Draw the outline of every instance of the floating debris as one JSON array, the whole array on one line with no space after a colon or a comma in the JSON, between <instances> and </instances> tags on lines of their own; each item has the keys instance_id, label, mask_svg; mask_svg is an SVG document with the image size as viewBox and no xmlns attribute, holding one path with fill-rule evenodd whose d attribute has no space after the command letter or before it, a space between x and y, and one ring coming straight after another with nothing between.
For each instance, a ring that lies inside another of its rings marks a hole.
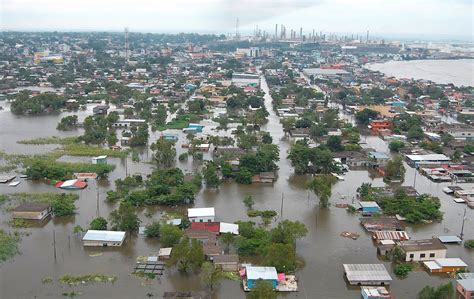
<instances>
[{"instance_id":1,"label":"floating debris","mask_svg":"<svg viewBox=\"0 0 474 299\"><path fill-rule=\"evenodd\" d=\"M334 207L341 208L346 208L350 205L349 204L345 204L339 203L334 205L336 206Z\"/></svg>"},{"instance_id":2,"label":"floating debris","mask_svg":"<svg viewBox=\"0 0 474 299\"><path fill-rule=\"evenodd\" d=\"M351 232L345 231L343 231L340 235L340 236L353 239L353 240L357 240L360 236L359 234Z\"/></svg>"},{"instance_id":3,"label":"floating debris","mask_svg":"<svg viewBox=\"0 0 474 299\"><path fill-rule=\"evenodd\" d=\"M89 254L89 257L96 257L101 256L104 254L102 253L95 253L93 254Z\"/></svg>"},{"instance_id":4,"label":"floating debris","mask_svg":"<svg viewBox=\"0 0 474 299\"><path fill-rule=\"evenodd\" d=\"M103 274L95 273L91 273L93 274L88 274L75 276L68 274L63 275L59 278L59 282L63 284L67 284L71 286L75 285L84 284L94 283L98 282L105 283L109 282L113 283L117 280L117 276L111 275L113 276L108 276Z\"/></svg>"}]
</instances>

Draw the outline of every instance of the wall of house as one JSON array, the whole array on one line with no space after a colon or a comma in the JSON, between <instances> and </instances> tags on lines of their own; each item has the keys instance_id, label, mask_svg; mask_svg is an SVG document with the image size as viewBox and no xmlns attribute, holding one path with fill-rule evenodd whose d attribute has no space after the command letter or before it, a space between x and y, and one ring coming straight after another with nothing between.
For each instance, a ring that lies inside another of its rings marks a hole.
<instances>
[{"instance_id":1,"label":"wall of house","mask_svg":"<svg viewBox=\"0 0 474 299\"><path fill-rule=\"evenodd\" d=\"M189 220L192 222L214 222L214 217L212 216L206 216L204 217L189 217Z\"/></svg>"},{"instance_id":2,"label":"wall of house","mask_svg":"<svg viewBox=\"0 0 474 299\"><path fill-rule=\"evenodd\" d=\"M457 282L456 289L456 299L469 299L473 297L474 295L474 293L471 292L466 290L458 283Z\"/></svg>"},{"instance_id":3,"label":"wall of house","mask_svg":"<svg viewBox=\"0 0 474 299\"><path fill-rule=\"evenodd\" d=\"M34 220L41 220L45 218L49 213L49 211L47 210L45 210L41 212L37 212L17 211L13 211L13 218L29 219Z\"/></svg>"},{"instance_id":4,"label":"wall of house","mask_svg":"<svg viewBox=\"0 0 474 299\"><path fill-rule=\"evenodd\" d=\"M108 247L113 247L122 246L123 242L124 241L119 242L115 241L116 242L106 241L89 241L83 240L83 246L89 246Z\"/></svg>"},{"instance_id":5,"label":"wall of house","mask_svg":"<svg viewBox=\"0 0 474 299\"><path fill-rule=\"evenodd\" d=\"M248 280L247 283L248 288L250 288L250 289L254 287L257 281L255 280ZM271 283L272 283L272 284L275 289L277 285L277 281L275 280L265 280L267 281Z\"/></svg>"},{"instance_id":6,"label":"wall of house","mask_svg":"<svg viewBox=\"0 0 474 299\"><path fill-rule=\"evenodd\" d=\"M444 250L438 250L418 251L406 252L406 261L427 261L432 260L436 258L445 258L447 250L443 249ZM414 254L413 259L409 254ZM434 256L430 256L430 254L434 254ZM421 256L424 254L424 257Z\"/></svg>"}]
</instances>

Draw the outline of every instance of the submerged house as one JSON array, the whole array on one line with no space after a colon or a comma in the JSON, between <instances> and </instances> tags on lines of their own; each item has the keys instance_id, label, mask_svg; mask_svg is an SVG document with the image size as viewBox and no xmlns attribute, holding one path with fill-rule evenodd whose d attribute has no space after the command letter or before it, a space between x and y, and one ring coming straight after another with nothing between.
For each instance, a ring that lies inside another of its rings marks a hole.
<instances>
[{"instance_id":1,"label":"submerged house","mask_svg":"<svg viewBox=\"0 0 474 299\"><path fill-rule=\"evenodd\" d=\"M83 246L98 246L105 247L112 246L116 247L118 246L122 246L126 236L126 232L120 231L112 231L92 230L88 230L84 236L82 240L83 242Z\"/></svg>"},{"instance_id":2,"label":"submerged house","mask_svg":"<svg viewBox=\"0 0 474 299\"><path fill-rule=\"evenodd\" d=\"M49 216L52 212L52 208L51 204L47 203L33 202L26 202L28 203L23 203L12 211L13 218L16 219L42 220Z\"/></svg>"},{"instance_id":3,"label":"submerged house","mask_svg":"<svg viewBox=\"0 0 474 299\"><path fill-rule=\"evenodd\" d=\"M192 208L188 209L188 217L190 222L214 222L215 220L215 211L214 207L210 207L212 208Z\"/></svg>"},{"instance_id":4,"label":"submerged house","mask_svg":"<svg viewBox=\"0 0 474 299\"><path fill-rule=\"evenodd\" d=\"M347 279L351 285L388 285L393 280L383 264L343 264L345 274Z\"/></svg>"},{"instance_id":5,"label":"submerged house","mask_svg":"<svg viewBox=\"0 0 474 299\"><path fill-rule=\"evenodd\" d=\"M275 267L266 267L252 266L248 266L244 269L246 269L246 279L247 289L251 289L255 286L256 282L260 279L270 282L272 284L273 288L276 288L278 283L278 275Z\"/></svg>"},{"instance_id":6,"label":"submerged house","mask_svg":"<svg viewBox=\"0 0 474 299\"><path fill-rule=\"evenodd\" d=\"M437 258L431 261L426 261L423 263L425 267L429 270L430 273L451 273L467 269L467 264L459 258Z\"/></svg>"},{"instance_id":7,"label":"submerged house","mask_svg":"<svg viewBox=\"0 0 474 299\"><path fill-rule=\"evenodd\" d=\"M220 267L223 271L231 272L235 272L239 270L239 259L238 255L232 254L228 254L230 255L221 255L215 256L211 259L216 267Z\"/></svg>"},{"instance_id":8,"label":"submerged house","mask_svg":"<svg viewBox=\"0 0 474 299\"><path fill-rule=\"evenodd\" d=\"M437 238L433 238L431 239L414 240L404 241L400 242L400 248L404 251L405 255L405 261L426 261L433 260L437 258L445 258L447 253L447 247Z\"/></svg>"}]
</instances>

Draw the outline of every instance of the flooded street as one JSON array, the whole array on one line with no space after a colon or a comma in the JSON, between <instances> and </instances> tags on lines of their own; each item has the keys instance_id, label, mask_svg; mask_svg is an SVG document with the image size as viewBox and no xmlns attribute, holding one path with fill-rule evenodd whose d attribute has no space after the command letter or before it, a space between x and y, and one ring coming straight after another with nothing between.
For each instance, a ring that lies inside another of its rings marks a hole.
<instances>
[{"instance_id":1,"label":"flooded street","mask_svg":"<svg viewBox=\"0 0 474 299\"><path fill-rule=\"evenodd\" d=\"M73 233L74 226L88 227L91 220L98 215L105 217L119 205L104 202L107 191L114 189L114 180L125 177L125 159L109 158L109 163L117 166L108 179L90 183L86 189L74 192L80 194L80 199L76 202L77 213L74 217L50 220L45 226L23 229L31 235L21 237L20 254L0 266L0 298L64 298L61 294L73 290L84 293L78 298L146 298L149 292L160 298L165 291L201 290L200 277L196 275L183 276L175 269L166 269L161 279L144 285L143 280L131 275L137 256L158 253L159 242L147 239L143 236L128 236L123 247L115 249L83 248L80 236ZM285 298L360 298L360 287L349 287L343 276L343 263L380 263L370 236L359 223L358 217L333 206L337 203L351 203L355 197L357 187L366 181L376 186L385 186L381 178L372 179L366 170L348 172L333 188L331 200L332 206L328 209L319 209L319 201L313 193L307 191L305 187L308 176L296 176L286 156L291 143L284 134L278 118L273 110L267 85L264 79L261 88L266 92L265 105L270 114L268 124L262 128L272 135L274 143L280 147L278 179L273 185L240 185L232 181L223 183L218 189L202 189L196 198L195 207L215 207L217 220L227 222L251 220L247 215L247 210L242 201L246 195L252 195L257 210L274 210L278 212L277 222L281 219L298 220L305 224L309 232L305 238L297 241L297 253L304 265L298 272L299 292L280 295ZM59 146L53 145L41 146L16 144L18 140L52 136L77 136L81 131L60 132L55 129L60 118L73 113L38 116L15 116L6 109L0 112L0 149L10 154L16 153L25 154L44 153ZM455 203L452 198L441 191L446 184L434 183L417 173L416 188L419 193L429 193L440 198L444 215L443 222L408 227L407 232L414 239L430 238L435 234L459 235L465 205ZM434 285L448 281L446 276L430 275L424 271L410 273L407 279L401 281L394 276L390 262L383 262L393 277L391 288L397 298L416 298L416 294L426 285ZM84 286L70 287L58 284L57 277L66 274L85 274L94 272L119 276L113 285L100 283ZM40 183L23 180L19 187L13 188L5 184L0 184L0 193L23 192L62 192L52 186ZM215 292L215 298L245 298L244 293L238 281L224 280ZM141 152L141 163L127 162L129 173L150 174L154 166L150 162L152 151ZM469 252L460 245L448 245L448 257L458 257L468 263L470 269L474 269L474 252ZM158 219L169 208L151 207L140 209L139 215L143 226ZM388 152L387 143L375 136L361 136L365 147ZM464 233L466 239L474 239L474 211L468 209ZM413 185L415 173L414 169L406 166L405 185ZM199 165L190 161L176 163L184 171L191 171ZM0 212L0 227L5 228L10 216L4 208ZM356 232L362 236L356 240L340 237L342 231ZM179 140L176 147L178 154L184 151L180 145L186 141L185 135L179 131L169 131L179 133ZM76 113L81 121L92 112L88 110ZM54 261L53 232L56 236L57 261ZM41 279L48 276L55 280L50 284L42 284ZM150 143L155 141L161 133L151 133ZM90 158L62 157L67 160L86 159ZM99 190L99 210L96 201L97 187ZM206 127L205 133L217 134ZM210 153L206 153L203 159L210 159ZM283 199L283 215L279 215ZM101 256L89 256L99 252Z\"/></svg>"}]
</instances>

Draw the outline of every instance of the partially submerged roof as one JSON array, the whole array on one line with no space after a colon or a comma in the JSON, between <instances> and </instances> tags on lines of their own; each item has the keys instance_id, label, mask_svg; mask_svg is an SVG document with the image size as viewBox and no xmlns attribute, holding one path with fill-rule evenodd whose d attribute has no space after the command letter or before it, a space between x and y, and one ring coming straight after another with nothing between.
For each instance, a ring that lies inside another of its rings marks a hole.
<instances>
[{"instance_id":1,"label":"partially submerged roof","mask_svg":"<svg viewBox=\"0 0 474 299\"><path fill-rule=\"evenodd\" d=\"M472 279L463 279L457 280L457 283L461 285L463 289L465 289L467 291L474 292L474 278L470 278Z\"/></svg>"},{"instance_id":2,"label":"partially submerged roof","mask_svg":"<svg viewBox=\"0 0 474 299\"><path fill-rule=\"evenodd\" d=\"M361 207L364 208L380 208L378 204L374 201L361 201L360 204Z\"/></svg>"},{"instance_id":3,"label":"partially submerged roof","mask_svg":"<svg viewBox=\"0 0 474 299\"><path fill-rule=\"evenodd\" d=\"M126 232L120 231L112 231L92 230L88 230L86 234L84 235L83 240L84 241L103 241L120 242L124 240Z\"/></svg>"},{"instance_id":4,"label":"partially submerged roof","mask_svg":"<svg viewBox=\"0 0 474 299\"><path fill-rule=\"evenodd\" d=\"M215 211L214 207L210 208L192 208L188 209L188 217L202 217L211 216L215 216Z\"/></svg>"},{"instance_id":5,"label":"partially submerged roof","mask_svg":"<svg viewBox=\"0 0 474 299\"><path fill-rule=\"evenodd\" d=\"M349 281L359 281L363 282L365 281L369 282L374 281L391 281L392 279L390 275L383 264L343 264L344 270Z\"/></svg>"},{"instance_id":6,"label":"partially submerged roof","mask_svg":"<svg viewBox=\"0 0 474 299\"><path fill-rule=\"evenodd\" d=\"M20 205L13 210L15 212L41 212L51 207L51 204L47 203L37 202L25 202Z\"/></svg>"},{"instance_id":7,"label":"partially submerged roof","mask_svg":"<svg viewBox=\"0 0 474 299\"><path fill-rule=\"evenodd\" d=\"M267 280L277 280L278 278L277 272L275 267L264 267L252 266L248 266L247 268L246 266L246 271L247 279L256 280L260 279Z\"/></svg>"},{"instance_id":8,"label":"partially submerged roof","mask_svg":"<svg viewBox=\"0 0 474 299\"><path fill-rule=\"evenodd\" d=\"M222 233L231 233L235 235L238 235L239 233L239 228L238 224L220 222L220 227L219 232Z\"/></svg>"},{"instance_id":9,"label":"partially submerged roof","mask_svg":"<svg viewBox=\"0 0 474 299\"><path fill-rule=\"evenodd\" d=\"M451 236L438 236L438 239L443 243L460 243L463 241L457 236L453 235Z\"/></svg>"},{"instance_id":10,"label":"partially submerged roof","mask_svg":"<svg viewBox=\"0 0 474 299\"><path fill-rule=\"evenodd\" d=\"M220 255L213 257L213 262L218 264L221 263L237 263L239 262L239 258L238 255L232 254L228 254L230 255Z\"/></svg>"},{"instance_id":11,"label":"partially submerged roof","mask_svg":"<svg viewBox=\"0 0 474 299\"><path fill-rule=\"evenodd\" d=\"M169 256L171 254L172 248L173 247L168 247L164 248L160 248L159 251L158 256Z\"/></svg>"}]
</instances>

